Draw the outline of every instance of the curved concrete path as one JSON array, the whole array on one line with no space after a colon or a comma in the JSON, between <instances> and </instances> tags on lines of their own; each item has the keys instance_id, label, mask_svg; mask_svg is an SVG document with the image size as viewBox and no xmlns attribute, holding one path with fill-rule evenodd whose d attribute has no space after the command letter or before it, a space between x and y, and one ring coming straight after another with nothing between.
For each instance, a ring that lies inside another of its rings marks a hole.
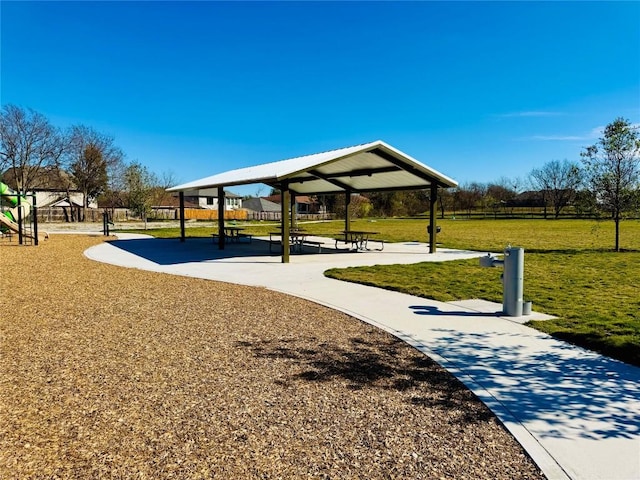
<instances>
[{"instance_id":1,"label":"curved concrete path","mask_svg":"<svg viewBox=\"0 0 640 480\"><path fill-rule=\"evenodd\" d=\"M249 245L230 245L223 252L204 239L189 239L184 243L174 240L153 239L144 235L122 234L118 240L94 246L85 252L87 258L120 266L262 287L304 298L344 312L396 335L437 361L463 382L492 410L527 451L549 479L598 479L615 480L640 479L640 369L564 343L521 324L531 318L546 318L538 314L518 319L499 316L500 305L479 301L444 303L380 289L328 279L322 274L327 268L363 265L425 262L479 257L485 253L439 249L438 253L430 255L424 243L387 244L382 252L337 253L328 239L323 254L291 255L291 264L281 264L279 256L269 254L268 243L257 238Z\"/></svg>"}]
</instances>

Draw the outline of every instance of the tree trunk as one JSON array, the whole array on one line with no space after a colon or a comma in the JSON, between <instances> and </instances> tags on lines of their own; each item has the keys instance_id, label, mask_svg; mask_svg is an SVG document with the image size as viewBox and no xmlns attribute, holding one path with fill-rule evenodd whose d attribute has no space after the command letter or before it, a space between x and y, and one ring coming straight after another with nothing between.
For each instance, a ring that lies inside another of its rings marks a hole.
<instances>
[{"instance_id":1,"label":"tree trunk","mask_svg":"<svg viewBox=\"0 0 640 480\"><path fill-rule=\"evenodd\" d=\"M616 214L615 221L615 251L618 252L620 251L619 240L619 234L620 220L620 216L617 212Z\"/></svg>"}]
</instances>

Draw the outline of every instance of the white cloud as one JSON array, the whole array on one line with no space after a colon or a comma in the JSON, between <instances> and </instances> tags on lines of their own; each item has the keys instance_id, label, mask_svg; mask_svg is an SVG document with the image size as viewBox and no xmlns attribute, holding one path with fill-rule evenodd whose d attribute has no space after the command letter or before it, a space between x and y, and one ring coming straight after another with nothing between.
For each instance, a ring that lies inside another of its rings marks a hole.
<instances>
[{"instance_id":1,"label":"white cloud","mask_svg":"<svg viewBox=\"0 0 640 480\"><path fill-rule=\"evenodd\" d=\"M596 127L591 130L588 138L598 138L602 136L604 132L605 128L605 126L599 126L597 127Z\"/></svg>"},{"instance_id":2,"label":"white cloud","mask_svg":"<svg viewBox=\"0 0 640 480\"><path fill-rule=\"evenodd\" d=\"M535 136L526 137L525 140L549 141L577 141L586 140L591 137L580 136L564 135L533 135Z\"/></svg>"},{"instance_id":3,"label":"white cloud","mask_svg":"<svg viewBox=\"0 0 640 480\"><path fill-rule=\"evenodd\" d=\"M504 118L525 117L542 117L561 116L566 114L562 112L548 111L525 111L521 112L515 112L497 115Z\"/></svg>"},{"instance_id":4,"label":"white cloud","mask_svg":"<svg viewBox=\"0 0 640 480\"><path fill-rule=\"evenodd\" d=\"M522 138L519 140L536 141L590 141L601 138L604 134L605 126L598 126L593 128L587 133L584 135L535 135ZM640 129L640 124L632 124L631 128Z\"/></svg>"}]
</instances>

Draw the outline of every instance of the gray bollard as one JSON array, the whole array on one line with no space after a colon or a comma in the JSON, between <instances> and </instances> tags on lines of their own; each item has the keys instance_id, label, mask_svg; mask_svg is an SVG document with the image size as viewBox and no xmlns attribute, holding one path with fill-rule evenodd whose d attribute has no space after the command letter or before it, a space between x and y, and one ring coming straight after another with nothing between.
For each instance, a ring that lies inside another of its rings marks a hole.
<instances>
[{"instance_id":1,"label":"gray bollard","mask_svg":"<svg viewBox=\"0 0 640 480\"><path fill-rule=\"evenodd\" d=\"M523 290L524 268L524 249L517 247L507 247L504 252L503 292L503 312L508 316L520 317L523 313Z\"/></svg>"},{"instance_id":2,"label":"gray bollard","mask_svg":"<svg viewBox=\"0 0 640 480\"><path fill-rule=\"evenodd\" d=\"M480 258L480 265L484 267L490 267L503 266L504 270L501 278L503 285L503 313L508 316L519 317L523 315L523 291L524 269L524 249L519 247L514 247L508 246L504 251L504 260L499 260L489 255Z\"/></svg>"}]
</instances>

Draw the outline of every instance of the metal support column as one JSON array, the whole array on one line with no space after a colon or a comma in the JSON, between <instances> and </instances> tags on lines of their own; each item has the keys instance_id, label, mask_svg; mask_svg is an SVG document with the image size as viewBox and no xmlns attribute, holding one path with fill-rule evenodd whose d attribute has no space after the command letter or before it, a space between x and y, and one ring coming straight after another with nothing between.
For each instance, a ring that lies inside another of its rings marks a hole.
<instances>
[{"instance_id":1,"label":"metal support column","mask_svg":"<svg viewBox=\"0 0 640 480\"><path fill-rule=\"evenodd\" d=\"M351 229L350 224L351 226L351 216L350 211L351 197L352 192L350 190L346 190L345 193L345 231L350 231ZM345 236L345 242L346 240L346 234Z\"/></svg>"},{"instance_id":2,"label":"metal support column","mask_svg":"<svg viewBox=\"0 0 640 480\"><path fill-rule=\"evenodd\" d=\"M437 192L438 187L436 183L432 181L430 188L430 232L429 237L430 249L430 253L436 253L436 236L437 232L436 221L436 214Z\"/></svg>"},{"instance_id":3,"label":"metal support column","mask_svg":"<svg viewBox=\"0 0 640 480\"><path fill-rule=\"evenodd\" d=\"M290 193L290 208L291 228L294 228L293 229L297 228L296 207L296 197L295 193Z\"/></svg>"},{"instance_id":4,"label":"metal support column","mask_svg":"<svg viewBox=\"0 0 640 480\"><path fill-rule=\"evenodd\" d=\"M282 250L282 263L289 263L290 249L290 221L288 213L289 213L290 195L288 183L283 183L281 187L281 210L282 232L281 238Z\"/></svg>"},{"instance_id":5,"label":"metal support column","mask_svg":"<svg viewBox=\"0 0 640 480\"><path fill-rule=\"evenodd\" d=\"M180 242L185 242L185 221L184 196L184 192L180 191L179 194L179 205L180 227Z\"/></svg>"},{"instance_id":6,"label":"metal support column","mask_svg":"<svg viewBox=\"0 0 640 480\"><path fill-rule=\"evenodd\" d=\"M225 210L225 193L223 187L218 187L218 226L219 230L218 239L218 248L223 251L225 244L225 230L224 232L225 224L224 212Z\"/></svg>"}]
</instances>

